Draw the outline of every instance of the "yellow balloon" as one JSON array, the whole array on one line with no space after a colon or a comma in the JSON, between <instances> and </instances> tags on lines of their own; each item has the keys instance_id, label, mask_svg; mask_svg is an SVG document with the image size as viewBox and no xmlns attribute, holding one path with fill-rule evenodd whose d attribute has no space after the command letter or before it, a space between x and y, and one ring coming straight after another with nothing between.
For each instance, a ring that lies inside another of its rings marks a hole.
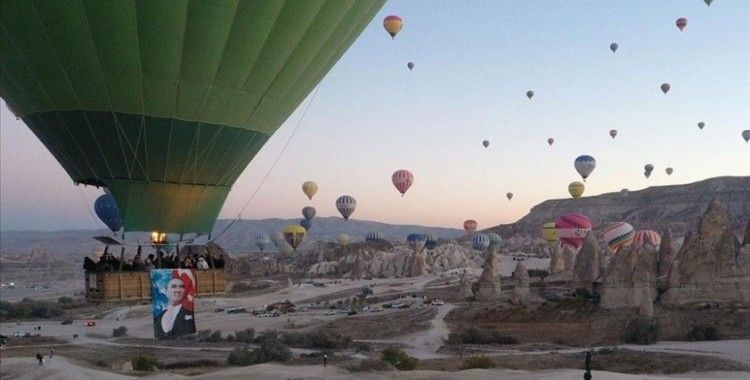
<instances>
[{"instance_id":1,"label":"yellow balloon","mask_svg":"<svg viewBox=\"0 0 750 380\"><path fill-rule=\"evenodd\" d=\"M577 198L581 197L585 190L585 186L583 183L576 181L569 183L568 190L572 197Z\"/></svg>"},{"instance_id":2,"label":"yellow balloon","mask_svg":"<svg viewBox=\"0 0 750 380\"><path fill-rule=\"evenodd\" d=\"M550 243L557 242L558 240L555 224L554 222L550 222L543 225L542 231L542 235L545 240Z\"/></svg>"},{"instance_id":3,"label":"yellow balloon","mask_svg":"<svg viewBox=\"0 0 750 380\"><path fill-rule=\"evenodd\" d=\"M313 196L317 193L318 189L318 185L315 182L311 181L307 181L302 184L302 189L305 195L311 200Z\"/></svg>"},{"instance_id":4,"label":"yellow balloon","mask_svg":"<svg viewBox=\"0 0 750 380\"><path fill-rule=\"evenodd\" d=\"M288 225L281 231L285 239L293 249L297 250L296 249L302 242L306 233L305 228L299 225Z\"/></svg>"}]
</instances>

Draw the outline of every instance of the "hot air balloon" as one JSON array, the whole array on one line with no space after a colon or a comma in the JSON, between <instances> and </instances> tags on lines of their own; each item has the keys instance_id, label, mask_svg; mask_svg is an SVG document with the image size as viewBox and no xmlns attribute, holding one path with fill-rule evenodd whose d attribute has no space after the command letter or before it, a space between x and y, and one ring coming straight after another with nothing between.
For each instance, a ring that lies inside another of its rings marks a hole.
<instances>
[{"instance_id":1,"label":"hot air balloon","mask_svg":"<svg viewBox=\"0 0 750 380\"><path fill-rule=\"evenodd\" d=\"M436 248L438 245L438 241L434 235L430 234L425 234L424 239L425 237L425 245L424 245L428 250L432 250Z\"/></svg>"},{"instance_id":2,"label":"hot air balloon","mask_svg":"<svg viewBox=\"0 0 750 380\"><path fill-rule=\"evenodd\" d=\"M286 245L288 245L285 240L283 233L280 231L274 234L274 235L270 237L272 241L277 248L281 249L281 246Z\"/></svg>"},{"instance_id":3,"label":"hot air balloon","mask_svg":"<svg viewBox=\"0 0 750 380\"><path fill-rule=\"evenodd\" d=\"M369 242L373 241L382 240L383 239L382 235L378 232L372 231L373 232L368 232L366 236L366 241Z\"/></svg>"},{"instance_id":4,"label":"hot air balloon","mask_svg":"<svg viewBox=\"0 0 750 380\"><path fill-rule=\"evenodd\" d=\"M615 129L611 129L609 132L609 134L613 140L617 135L618 133L619 132Z\"/></svg>"},{"instance_id":5,"label":"hot air balloon","mask_svg":"<svg viewBox=\"0 0 750 380\"><path fill-rule=\"evenodd\" d=\"M675 23L679 30L682 31L687 25L687 19L685 18L678 18Z\"/></svg>"},{"instance_id":6,"label":"hot air balloon","mask_svg":"<svg viewBox=\"0 0 750 380\"><path fill-rule=\"evenodd\" d=\"M554 144L553 143L555 142L555 139L553 138L548 138L547 141L550 146Z\"/></svg>"},{"instance_id":7,"label":"hot air balloon","mask_svg":"<svg viewBox=\"0 0 750 380\"><path fill-rule=\"evenodd\" d=\"M307 219L301 219L299 225L302 226L306 231L310 231L312 226L312 221Z\"/></svg>"},{"instance_id":8,"label":"hot air balloon","mask_svg":"<svg viewBox=\"0 0 750 380\"><path fill-rule=\"evenodd\" d=\"M302 209L302 213L303 217L307 220L311 220L315 217L316 213L316 209L315 208L310 206L307 206Z\"/></svg>"},{"instance_id":9,"label":"hot air balloon","mask_svg":"<svg viewBox=\"0 0 750 380\"><path fill-rule=\"evenodd\" d=\"M502 238L499 234L495 233L489 233L485 234L487 235L490 241L490 243L489 247L494 249L499 248L499 247L502 243Z\"/></svg>"},{"instance_id":10,"label":"hot air balloon","mask_svg":"<svg viewBox=\"0 0 750 380\"><path fill-rule=\"evenodd\" d=\"M285 241L295 250L302 242L305 236L306 232L305 228L299 225L287 225L282 231Z\"/></svg>"},{"instance_id":11,"label":"hot air balloon","mask_svg":"<svg viewBox=\"0 0 750 380\"><path fill-rule=\"evenodd\" d=\"M570 194L573 198L580 198L582 194L583 194L585 190L585 186L583 183L576 181L569 183L568 190Z\"/></svg>"},{"instance_id":12,"label":"hot air balloon","mask_svg":"<svg viewBox=\"0 0 750 380\"><path fill-rule=\"evenodd\" d=\"M506 196L508 200L511 200L513 196L513 193L509 192L505 194L507 195Z\"/></svg>"},{"instance_id":13,"label":"hot air balloon","mask_svg":"<svg viewBox=\"0 0 750 380\"><path fill-rule=\"evenodd\" d=\"M649 171L644 171L644 176L647 178L649 178L651 174L651 172Z\"/></svg>"},{"instance_id":14,"label":"hot air balloon","mask_svg":"<svg viewBox=\"0 0 750 380\"><path fill-rule=\"evenodd\" d=\"M3 1L0 16L2 39L0 43L0 96L41 140L75 183L106 187L118 203L125 230L182 233L209 233L235 180L273 134L334 65L382 7L382 0L348 2L332 1L250 2L206 1L45 2Z\"/></svg>"},{"instance_id":15,"label":"hot air balloon","mask_svg":"<svg viewBox=\"0 0 750 380\"><path fill-rule=\"evenodd\" d=\"M395 37L399 32L402 28L403 24L402 19L398 16L394 15L390 15L384 18L383 27L392 38L395 39Z\"/></svg>"},{"instance_id":16,"label":"hot air balloon","mask_svg":"<svg viewBox=\"0 0 750 380\"><path fill-rule=\"evenodd\" d=\"M103 194L97 198L94 204L94 209L96 214L100 219L113 233L119 231L123 225L123 220L121 216L120 211L114 197L110 194Z\"/></svg>"},{"instance_id":17,"label":"hot air balloon","mask_svg":"<svg viewBox=\"0 0 750 380\"><path fill-rule=\"evenodd\" d=\"M708 5L706 6L710 6L713 1L714 0L704 0L704 2Z\"/></svg>"},{"instance_id":18,"label":"hot air balloon","mask_svg":"<svg viewBox=\"0 0 750 380\"><path fill-rule=\"evenodd\" d=\"M480 251L484 251L489 247L490 243L490 239L487 235L480 233L473 235L472 241L472 245L473 249Z\"/></svg>"},{"instance_id":19,"label":"hot air balloon","mask_svg":"<svg viewBox=\"0 0 750 380\"><path fill-rule=\"evenodd\" d=\"M558 237L556 231L556 226L555 222L548 222L550 223L545 223L542 228L542 236L545 240L546 242L550 243L554 243L558 241Z\"/></svg>"},{"instance_id":20,"label":"hot air balloon","mask_svg":"<svg viewBox=\"0 0 750 380\"><path fill-rule=\"evenodd\" d=\"M650 173L651 172L654 170L654 166L651 164L646 164L644 167L644 169L645 171Z\"/></svg>"},{"instance_id":21,"label":"hot air balloon","mask_svg":"<svg viewBox=\"0 0 750 380\"><path fill-rule=\"evenodd\" d=\"M618 222L610 225L602 231L603 236L609 247L613 252L617 253L621 248L632 244L634 239L635 233L632 225L624 222Z\"/></svg>"},{"instance_id":22,"label":"hot air balloon","mask_svg":"<svg viewBox=\"0 0 750 380\"><path fill-rule=\"evenodd\" d=\"M593 225L590 219L582 214L570 213L561 217L555 222L556 234L562 243L577 249L581 247L583 243L583 238L590 232L593 227Z\"/></svg>"},{"instance_id":23,"label":"hot air balloon","mask_svg":"<svg viewBox=\"0 0 750 380\"><path fill-rule=\"evenodd\" d=\"M488 140L484 140L482 143L485 148L487 148L489 146L490 142Z\"/></svg>"},{"instance_id":24,"label":"hot air balloon","mask_svg":"<svg viewBox=\"0 0 750 380\"><path fill-rule=\"evenodd\" d=\"M477 222L474 220L469 219L471 220L467 220L463 223L463 227L467 234L473 234L476 230L478 226Z\"/></svg>"},{"instance_id":25,"label":"hot air balloon","mask_svg":"<svg viewBox=\"0 0 750 380\"><path fill-rule=\"evenodd\" d=\"M315 182L311 181L307 181L302 184L302 189L304 194L311 200L318 190L318 186Z\"/></svg>"},{"instance_id":26,"label":"hot air balloon","mask_svg":"<svg viewBox=\"0 0 750 380\"><path fill-rule=\"evenodd\" d=\"M661 91L665 94L669 93L668 92L671 88L670 84L666 83L662 83L660 87Z\"/></svg>"},{"instance_id":27,"label":"hot air balloon","mask_svg":"<svg viewBox=\"0 0 750 380\"><path fill-rule=\"evenodd\" d=\"M341 246L345 246L349 244L350 240L350 236L344 233L342 233L337 236L337 241Z\"/></svg>"},{"instance_id":28,"label":"hot air balloon","mask_svg":"<svg viewBox=\"0 0 750 380\"><path fill-rule=\"evenodd\" d=\"M355 199L348 195L343 195L336 200L336 207L345 220L348 220L349 216L353 213L356 208L357 203Z\"/></svg>"},{"instance_id":29,"label":"hot air balloon","mask_svg":"<svg viewBox=\"0 0 750 380\"><path fill-rule=\"evenodd\" d=\"M272 243L270 238L265 234L258 234L255 241L257 246L260 251L260 252L264 252Z\"/></svg>"},{"instance_id":30,"label":"hot air balloon","mask_svg":"<svg viewBox=\"0 0 750 380\"><path fill-rule=\"evenodd\" d=\"M640 230L635 232L633 243L636 247L639 247L648 244L658 247L661 243L661 236L656 232L652 230Z\"/></svg>"},{"instance_id":31,"label":"hot air balloon","mask_svg":"<svg viewBox=\"0 0 750 380\"><path fill-rule=\"evenodd\" d=\"M668 166L665 170L668 175L671 175L673 172L673 168L669 167Z\"/></svg>"},{"instance_id":32,"label":"hot air balloon","mask_svg":"<svg viewBox=\"0 0 750 380\"><path fill-rule=\"evenodd\" d=\"M705 126L705 123L704 122L700 122L696 125L702 130Z\"/></svg>"},{"instance_id":33,"label":"hot air balloon","mask_svg":"<svg viewBox=\"0 0 750 380\"><path fill-rule=\"evenodd\" d=\"M623 188L620 193L622 197L627 197L629 194L629 190L627 188Z\"/></svg>"},{"instance_id":34,"label":"hot air balloon","mask_svg":"<svg viewBox=\"0 0 750 380\"><path fill-rule=\"evenodd\" d=\"M576 170L582 177L585 183L586 178L589 176L596 166L596 162L594 158L590 156L586 155L578 156L574 162L574 166Z\"/></svg>"},{"instance_id":35,"label":"hot air balloon","mask_svg":"<svg viewBox=\"0 0 750 380\"><path fill-rule=\"evenodd\" d=\"M414 68L414 63L412 62L408 62L407 65L408 69L411 70Z\"/></svg>"},{"instance_id":36,"label":"hot air balloon","mask_svg":"<svg viewBox=\"0 0 750 380\"><path fill-rule=\"evenodd\" d=\"M742 136L746 143L750 140L750 130L743 130L742 132Z\"/></svg>"},{"instance_id":37,"label":"hot air balloon","mask_svg":"<svg viewBox=\"0 0 750 380\"><path fill-rule=\"evenodd\" d=\"M413 184L414 178L413 174L407 170L398 170L392 174L392 182L393 184L401 194L403 198L405 193L411 186Z\"/></svg>"},{"instance_id":38,"label":"hot air balloon","mask_svg":"<svg viewBox=\"0 0 750 380\"><path fill-rule=\"evenodd\" d=\"M610 45L610 49L613 53L616 52L619 46L617 43L611 43Z\"/></svg>"},{"instance_id":39,"label":"hot air balloon","mask_svg":"<svg viewBox=\"0 0 750 380\"><path fill-rule=\"evenodd\" d=\"M526 95L528 99L529 99L533 98L534 94L534 92L530 90L526 92Z\"/></svg>"},{"instance_id":40,"label":"hot air balloon","mask_svg":"<svg viewBox=\"0 0 750 380\"><path fill-rule=\"evenodd\" d=\"M425 236L422 234L411 233L413 234L408 235L407 240L407 242L412 249L413 249L415 253L419 251L424 247L425 243Z\"/></svg>"}]
</instances>

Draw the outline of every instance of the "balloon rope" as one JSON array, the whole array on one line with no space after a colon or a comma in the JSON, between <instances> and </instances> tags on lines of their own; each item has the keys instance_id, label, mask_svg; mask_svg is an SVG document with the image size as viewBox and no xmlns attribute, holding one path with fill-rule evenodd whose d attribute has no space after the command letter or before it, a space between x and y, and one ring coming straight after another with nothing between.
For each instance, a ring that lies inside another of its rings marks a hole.
<instances>
[{"instance_id":1,"label":"balloon rope","mask_svg":"<svg viewBox=\"0 0 750 380\"><path fill-rule=\"evenodd\" d=\"M277 156L271 166L238 214L238 216L232 220L226 228L216 235L209 241L215 241L225 233L240 219L243 212L244 212L255 197L264 183L270 175L289 145L305 118L320 89L320 85L318 85L315 90L311 98L288 139L282 149Z\"/></svg>"}]
</instances>

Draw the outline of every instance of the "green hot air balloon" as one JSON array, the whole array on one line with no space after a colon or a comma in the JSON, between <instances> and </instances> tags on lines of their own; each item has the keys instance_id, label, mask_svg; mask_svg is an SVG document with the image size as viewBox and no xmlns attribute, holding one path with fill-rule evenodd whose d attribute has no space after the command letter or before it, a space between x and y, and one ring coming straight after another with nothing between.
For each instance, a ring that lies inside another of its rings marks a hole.
<instances>
[{"instance_id":1,"label":"green hot air balloon","mask_svg":"<svg viewBox=\"0 0 750 380\"><path fill-rule=\"evenodd\" d=\"M5 0L0 3L0 95L17 117L21 118L51 152L75 183L107 187L118 203L126 230L178 232L209 232L235 180L259 150L344 53L384 4L384 0L346 1L101 1L91 0L35 2L20 0Z\"/></svg>"}]
</instances>

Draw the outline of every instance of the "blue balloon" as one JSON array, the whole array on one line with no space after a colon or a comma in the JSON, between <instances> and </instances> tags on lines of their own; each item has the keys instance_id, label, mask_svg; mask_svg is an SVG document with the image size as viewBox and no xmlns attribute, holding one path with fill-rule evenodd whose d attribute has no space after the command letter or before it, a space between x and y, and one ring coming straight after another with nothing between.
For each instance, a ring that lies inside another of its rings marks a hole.
<instances>
[{"instance_id":1,"label":"blue balloon","mask_svg":"<svg viewBox=\"0 0 750 380\"><path fill-rule=\"evenodd\" d=\"M478 233L474 235L472 242L472 247L475 249L480 251L484 251L489 247L490 243L490 239L487 235L480 233Z\"/></svg>"},{"instance_id":2,"label":"blue balloon","mask_svg":"<svg viewBox=\"0 0 750 380\"><path fill-rule=\"evenodd\" d=\"M118 206L114 198L111 194L104 194L95 200L94 209L96 214L107 227L114 232L119 231L123 225L123 220Z\"/></svg>"},{"instance_id":3,"label":"blue balloon","mask_svg":"<svg viewBox=\"0 0 750 380\"><path fill-rule=\"evenodd\" d=\"M381 234L378 232L369 232L366 236L366 240L367 242L381 240L383 239Z\"/></svg>"},{"instance_id":4,"label":"blue balloon","mask_svg":"<svg viewBox=\"0 0 750 380\"><path fill-rule=\"evenodd\" d=\"M311 231L310 230L312 226L312 221L306 219L302 219L299 224L307 231Z\"/></svg>"},{"instance_id":5,"label":"blue balloon","mask_svg":"<svg viewBox=\"0 0 750 380\"><path fill-rule=\"evenodd\" d=\"M435 236L430 234L426 234L425 237L425 246L428 250L432 250L438 246L438 241L435 237Z\"/></svg>"}]
</instances>

